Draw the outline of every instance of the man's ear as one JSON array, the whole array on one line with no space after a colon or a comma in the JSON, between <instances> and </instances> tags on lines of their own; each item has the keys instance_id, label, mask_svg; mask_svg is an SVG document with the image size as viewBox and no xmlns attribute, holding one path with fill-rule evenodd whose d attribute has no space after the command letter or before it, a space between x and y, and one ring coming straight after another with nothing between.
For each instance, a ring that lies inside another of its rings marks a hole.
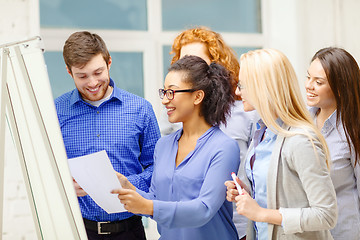
<instances>
[{"instance_id":1,"label":"man's ear","mask_svg":"<svg viewBox=\"0 0 360 240\"><path fill-rule=\"evenodd\" d=\"M70 76L73 77L72 73L68 67L67 65L66 68L66 69Z\"/></svg>"},{"instance_id":2,"label":"man's ear","mask_svg":"<svg viewBox=\"0 0 360 240\"><path fill-rule=\"evenodd\" d=\"M109 70L112 62L112 59L110 55L108 63L107 66L108 64L108 68Z\"/></svg>"},{"instance_id":3,"label":"man's ear","mask_svg":"<svg viewBox=\"0 0 360 240\"><path fill-rule=\"evenodd\" d=\"M194 104L197 105L199 105L203 100L205 96L205 94L203 90L198 90L194 92L195 96Z\"/></svg>"}]
</instances>

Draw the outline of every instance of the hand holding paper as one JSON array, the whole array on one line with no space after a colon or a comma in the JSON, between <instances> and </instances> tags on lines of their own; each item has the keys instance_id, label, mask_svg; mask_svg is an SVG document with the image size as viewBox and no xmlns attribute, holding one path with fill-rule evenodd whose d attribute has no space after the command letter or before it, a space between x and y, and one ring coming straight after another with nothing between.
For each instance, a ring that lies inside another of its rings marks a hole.
<instances>
[{"instance_id":1,"label":"hand holding paper","mask_svg":"<svg viewBox=\"0 0 360 240\"><path fill-rule=\"evenodd\" d=\"M105 151L100 151L95 153L75 158L70 159L68 160L71 173L73 177L76 181L87 194L102 208L108 213L115 213L122 212L126 211L124 207L120 202L116 195L110 193L114 189L120 189L121 185L119 181L108 157Z\"/></svg>"}]
</instances>

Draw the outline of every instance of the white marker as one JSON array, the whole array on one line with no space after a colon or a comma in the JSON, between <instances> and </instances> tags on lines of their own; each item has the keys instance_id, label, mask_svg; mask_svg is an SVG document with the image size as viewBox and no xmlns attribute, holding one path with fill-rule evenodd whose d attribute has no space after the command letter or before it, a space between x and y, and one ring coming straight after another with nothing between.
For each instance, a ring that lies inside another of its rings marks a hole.
<instances>
[{"instance_id":1,"label":"white marker","mask_svg":"<svg viewBox=\"0 0 360 240\"><path fill-rule=\"evenodd\" d=\"M233 171L231 174L233 180L240 195L242 194L242 188L241 187L236 180L237 177L235 173Z\"/></svg>"}]
</instances>

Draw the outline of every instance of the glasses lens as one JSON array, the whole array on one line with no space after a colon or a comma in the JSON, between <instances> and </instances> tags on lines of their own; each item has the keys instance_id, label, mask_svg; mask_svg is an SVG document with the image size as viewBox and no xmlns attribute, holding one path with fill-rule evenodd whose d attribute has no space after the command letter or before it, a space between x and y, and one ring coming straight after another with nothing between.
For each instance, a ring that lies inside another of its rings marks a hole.
<instances>
[{"instance_id":1,"label":"glasses lens","mask_svg":"<svg viewBox=\"0 0 360 240\"><path fill-rule=\"evenodd\" d=\"M164 98L165 92L164 94L164 89L159 89L159 96L162 100Z\"/></svg>"},{"instance_id":2,"label":"glasses lens","mask_svg":"<svg viewBox=\"0 0 360 240\"><path fill-rule=\"evenodd\" d=\"M169 88L166 92L167 96L168 99L171 100L174 98L174 91L170 89Z\"/></svg>"}]
</instances>

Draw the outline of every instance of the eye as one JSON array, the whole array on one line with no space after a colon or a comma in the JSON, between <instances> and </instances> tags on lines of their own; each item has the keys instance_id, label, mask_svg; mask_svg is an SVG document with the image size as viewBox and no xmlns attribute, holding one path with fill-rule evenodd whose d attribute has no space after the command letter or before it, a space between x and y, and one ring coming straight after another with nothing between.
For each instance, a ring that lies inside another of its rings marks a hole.
<instances>
[{"instance_id":1,"label":"eye","mask_svg":"<svg viewBox=\"0 0 360 240\"><path fill-rule=\"evenodd\" d=\"M81 79L84 79L88 77L85 75L83 75L78 77Z\"/></svg>"},{"instance_id":2,"label":"eye","mask_svg":"<svg viewBox=\"0 0 360 240\"><path fill-rule=\"evenodd\" d=\"M102 71L98 72L95 72L95 75L101 75L102 73Z\"/></svg>"},{"instance_id":3,"label":"eye","mask_svg":"<svg viewBox=\"0 0 360 240\"><path fill-rule=\"evenodd\" d=\"M316 84L320 86L320 85L324 84L320 81L316 81Z\"/></svg>"}]
</instances>

